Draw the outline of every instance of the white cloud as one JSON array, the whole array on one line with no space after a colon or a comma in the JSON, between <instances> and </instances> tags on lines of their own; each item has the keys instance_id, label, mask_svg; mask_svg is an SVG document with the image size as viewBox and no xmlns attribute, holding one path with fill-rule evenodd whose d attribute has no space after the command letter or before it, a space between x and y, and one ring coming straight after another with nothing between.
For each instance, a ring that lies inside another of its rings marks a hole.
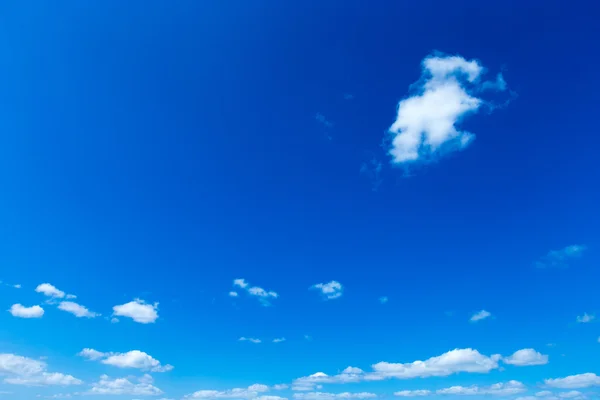
<instances>
[{"instance_id":1,"label":"white cloud","mask_svg":"<svg viewBox=\"0 0 600 400\"><path fill-rule=\"evenodd\" d=\"M13 285L13 287L18 289L22 288L21 284L17 284Z\"/></svg>"},{"instance_id":2,"label":"white cloud","mask_svg":"<svg viewBox=\"0 0 600 400\"><path fill-rule=\"evenodd\" d=\"M185 398L200 399L246 399L259 400L260 393L268 391L268 386L260 384L255 384L245 388L236 388L224 391L212 390L200 390L185 396ZM279 397L277 396L260 396L263 397ZM264 400L277 400L275 399L261 399Z\"/></svg>"},{"instance_id":3,"label":"white cloud","mask_svg":"<svg viewBox=\"0 0 600 400\"><path fill-rule=\"evenodd\" d=\"M158 372L166 372L173 369L173 365L163 365L157 360L148 354L138 350L134 350L124 353L104 353L94 349L86 348L81 351L78 355L92 360L98 360L102 359L103 364L115 366L121 368L133 368L147 371Z\"/></svg>"},{"instance_id":4,"label":"white cloud","mask_svg":"<svg viewBox=\"0 0 600 400\"><path fill-rule=\"evenodd\" d=\"M279 338L277 338L273 339L273 343L280 343L285 341L287 340L283 337Z\"/></svg>"},{"instance_id":5,"label":"white cloud","mask_svg":"<svg viewBox=\"0 0 600 400\"><path fill-rule=\"evenodd\" d=\"M480 310L482 311L477 312L471 316L470 321L472 322L476 322L490 317L491 315L491 313L485 310Z\"/></svg>"},{"instance_id":6,"label":"white cloud","mask_svg":"<svg viewBox=\"0 0 600 400\"><path fill-rule=\"evenodd\" d=\"M422 63L422 77L413 87L417 89L412 95L400 101L397 108L397 116L395 122L389 127L389 134L393 137L389 153L393 156L392 162L398 164L430 161L441 154L463 149L469 145L475 137L472 133L458 130L456 126L468 115L477 112L483 101L472 94L485 89L506 89L506 84L502 78L503 85L494 87L490 84L483 86L478 80L485 70L476 60L469 61L459 56L427 56Z\"/></svg>"},{"instance_id":7,"label":"white cloud","mask_svg":"<svg viewBox=\"0 0 600 400\"><path fill-rule=\"evenodd\" d=\"M594 317L596 316L585 313L581 316L577 316L577 322L580 323L586 323L590 322L596 318Z\"/></svg>"},{"instance_id":8,"label":"white cloud","mask_svg":"<svg viewBox=\"0 0 600 400\"><path fill-rule=\"evenodd\" d=\"M536 262L535 266L539 268L564 267L568 267L569 261L575 259L580 258L583 254L587 247L583 245L571 245L559 250L553 250Z\"/></svg>"},{"instance_id":9,"label":"white cloud","mask_svg":"<svg viewBox=\"0 0 600 400\"><path fill-rule=\"evenodd\" d=\"M48 283L42 283L36 287L35 291L39 293L43 293L45 295L49 297L57 298L61 298L65 297L65 293L52 285Z\"/></svg>"},{"instance_id":10,"label":"white cloud","mask_svg":"<svg viewBox=\"0 0 600 400\"><path fill-rule=\"evenodd\" d=\"M113 306L113 315L132 318L136 322L144 324L154 323L158 317L158 303L149 304L140 299L135 299L135 300L122 305Z\"/></svg>"},{"instance_id":11,"label":"white cloud","mask_svg":"<svg viewBox=\"0 0 600 400\"><path fill-rule=\"evenodd\" d=\"M260 339L254 338L241 337L237 340L240 341L246 341L257 344L263 342Z\"/></svg>"},{"instance_id":12,"label":"white cloud","mask_svg":"<svg viewBox=\"0 0 600 400\"><path fill-rule=\"evenodd\" d=\"M375 394L366 392L352 393L347 392L339 393L307 392L309 393L296 393L293 395L294 399L299 400L327 400L350 399L369 399L378 397Z\"/></svg>"},{"instance_id":13,"label":"white cloud","mask_svg":"<svg viewBox=\"0 0 600 400\"><path fill-rule=\"evenodd\" d=\"M389 299L388 298L387 296L383 296L379 298L380 303L383 304L387 303Z\"/></svg>"},{"instance_id":14,"label":"white cloud","mask_svg":"<svg viewBox=\"0 0 600 400\"><path fill-rule=\"evenodd\" d=\"M551 392L546 390L544 391L540 391L535 394L535 396L540 397L544 397L551 396L554 394Z\"/></svg>"},{"instance_id":15,"label":"white cloud","mask_svg":"<svg viewBox=\"0 0 600 400\"><path fill-rule=\"evenodd\" d=\"M59 309L70 313L74 315L79 318L94 318L101 315L90 311L85 307L74 302L68 301L62 301L58 306Z\"/></svg>"},{"instance_id":16,"label":"white cloud","mask_svg":"<svg viewBox=\"0 0 600 400\"><path fill-rule=\"evenodd\" d=\"M393 393L395 396L406 397L417 397L428 396L432 394L433 393L429 390L404 390Z\"/></svg>"},{"instance_id":17,"label":"white cloud","mask_svg":"<svg viewBox=\"0 0 600 400\"><path fill-rule=\"evenodd\" d=\"M249 287L249 283L246 282L245 279L237 278L239 279L234 279L233 284L235 286L245 290L249 295L257 297L260 303L264 306L271 306L270 300L278 298L280 296L274 291L268 291L260 287L256 286ZM233 291L228 294L233 297L237 297L238 293Z\"/></svg>"},{"instance_id":18,"label":"white cloud","mask_svg":"<svg viewBox=\"0 0 600 400\"><path fill-rule=\"evenodd\" d=\"M510 356L502 359L504 363L513 365L518 366L526 366L543 365L547 364L549 359L548 355L544 355L538 352L531 348L523 349L517 351Z\"/></svg>"},{"instance_id":19,"label":"white cloud","mask_svg":"<svg viewBox=\"0 0 600 400\"><path fill-rule=\"evenodd\" d=\"M560 398L564 398L568 399L575 398L583 396L583 393L582 393L578 391L574 390L572 391L559 393L558 396Z\"/></svg>"},{"instance_id":20,"label":"white cloud","mask_svg":"<svg viewBox=\"0 0 600 400\"><path fill-rule=\"evenodd\" d=\"M34 386L60 385L58 386L77 385L82 384L82 381L70 375L54 372L47 372L47 365L45 362L13 354L0 354L0 375L6 375L3 381L8 384Z\"/></svg>"},{"instance_id":21,"label":"white cloud","mask_svg":"<svg viewBox=\"0 0 600 400\"><path fill-rule=\"evenodd\" d=\"M435 394L446 395L497 395L502 396L519 394L527 390L523 383L513 380L504 383L497 383L490 386L482 387L475 385L467 387L461 386L453 386L448 388L437 390Z\"/></svg>"},{"instance_id":22,"label":"white cloud","mask_svg":"<svg viewBox=\"0 0 600 400\"><path fill-rule=\"evenodd\" d=\"M340 374L330 376L322 372L318 372L308 376L299 378L293 381L292 390L299 391L310 391L315 389L319 384L330 383L343 383L358 382L364 379L364 371L359 368L349 366L343 370Z\"/></svg>"},{"instance_id":23,"label":"white cloud","mask_svg":"<svg viewBox=\"0 0 600 400\"><path fill-rule=\"evenodd\" d=\"M584 374L573 375L562 378L550 379L543 380L547 386L555 388L568 389L574 389L591 387L596 386L600 386L600 376L598 376L594 373L582 373Z\"/></svg>"},{"instance_id":24,"label":"white cloud","mask_svg":"<svg viewBox=\"0 0 600 400\"><path fill-rule=\"evenodd\" d=\"M328 283L322 283L316 284L310 287L310 289L316 289L320 290L324 297L328 299L335 299L341 297L343 293L343 285L334 280Z\"/></svg>"},{"instance_id":25,"label":"white cloud","mask_svg":"<svg viewBox=\"0 0 600 400\"><path fill-rule=\"evenodd\" d=\"M135 395L146 396L159 395L163 393L159 388L153 386L153 379L150 375L146 374L134 382L133 382L127 378L120 378L112 379L106 375L102 375L99 381L92 384L92 388L84 394L93 395Z\"/></svg>"},{"instance_id":26,"label":"white cloud","mask_svg":"<svg viewBox=\"0 0 600 400\"><path fill-rule=\"evenodd\" d=\"M289 388L290 387L286 384L277 384L272 387L273 390L284 390Z\"/></svg>"},{"instance_id":27,"label":"white cloud","mask_svg":"<svg viewBox=\"0 0 600 400\"><path fill-rule=\"evenodd\" d=\"M35 305L30 307L26 307L22 305L17 303L12 305L8 311L15 317L24 318L41 318L44 314L43 308L38 305Z\"/></svg>"}]
</instances>

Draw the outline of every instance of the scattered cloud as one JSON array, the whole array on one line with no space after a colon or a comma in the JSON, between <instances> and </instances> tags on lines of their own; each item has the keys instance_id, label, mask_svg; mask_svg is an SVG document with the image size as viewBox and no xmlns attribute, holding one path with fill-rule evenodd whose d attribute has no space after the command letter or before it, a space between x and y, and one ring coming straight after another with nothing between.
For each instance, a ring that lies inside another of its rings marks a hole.
<instances>
[{"instance_id":1,"label":"scattered cloud","mask_svg":"<svg viewBox=\"0 0 600 400\"><path fill-rule=\"evenodd\" d=\"M503 362L507 364L518 366L526 366L543 365L547 364L549 359L548 355L544 355L531 348L523 349L517 351L510 356L503 358Z\"/></svg>"},{"instance_id":2,"label":"scattered cloud","mask_svg":"<svg viewBox=\"0 0 600 400\"><path fill-rule=\"evenodd\" d=\"M58 305L58 309L68 312L74 315L79 318L94 318L100 316L100 314L90 311L85 307L74 302L68 301L63 301Z\"/></svg>"},{"instance_id":3,"label":"scattered cloud","mask_svg":"<svg viewBox=\"0 0 600 400\"><path fill-rule=\"evenodd\" d=\"M462 386L453 386L448 388L437 390L435 394L446 395L498 395L500 396L513 395L525 392L527 390L525 385L518 381L512 380L505 383L497 383L490 386L483 387L475 385L466 387Z\"/></svg>"},{"instance_id":4,"label":"scattered cloud","mask_svg":"<svg viewBox=\"0 0 600 400\"><path fill-rule=\"evenodd\" d=\"M47 283L43 283L39 285L38 285L35 290L36 292L44 294L46 296L54 298L64 298L65 296L65 292L61 291L51 284Z\"/></svg>"},{"instance_id":5,"label":"scattered cloud","mask_svg":"<svg viewBox=\"0 0 600 400\"><path fill-rule=\"evenodd\" d=\"M84 382L70 375L54 372L47 372L47 365L45 362L13 354L4 353L0 355L0 375L6 376L2 381L7 384L31 386L58 386L79 385Z\"/></svg>"},{"instance_id":6,"label":"scattered cloud","mask_svg":"<svg viewBox=\"0 0 600 400\"><path fill-rule=\"evenodd\" d=\"M433 393L429 390L404 390L393 393L395 396L404 397L417 397L428 396L432 394Z\"/></svg>"},{"instance_id":7,"label":"scattered cloud","mask_svg":"<svg viewBox=\"0 0 600 400\"><path fill-rule=\"evenodd\" d=\"M561 268L568 267L569 262L582 256L587 247L584 245L571 245L559 250L553 250L539 260L535 262L535 266L539 268Z\"/></svg>"},{"instance_id":8,"label":"scattered cloud","mask_svg":"<svg viewBox=\"0 0 600 400\"><path fill-rule=\"evenodd\" d=\"M236 388L224 391L212 390L200 390L186 396L183 398L200 399L244 399L259 400L260 392L261 393L267 392L269 390L268 386L260 384L255 384L245 388ZM261 400L276 400L274 399L260 399ZM264 396L268 398L272 396Z\"/></svg>"},{"instance_id":9,"label":"scattered cloud","mask_svg":"<svg viewBox=\"0 0 600 400\"><path fill-rule=\"evenodd\" d=\"M94 395L133 395L146 396L159 395L163 393L161 390L153 385L153 379L150 375L146 374L132 382L131 378L120 378L112 379L106 375L102 375L99 381L93 383L91 389L83 394Z\"/></svg>"},{"instance_id":10,"label":"scattered cloud","mask_svg":"<svg viewBox=\"0 0 600 400\"><path fill-rule=\"evenodd\" d=\"M246 341L257 344L263 342L260 339L254 338L241 337L237 340L240 341Z\"/></svg>"},{"instance_id":11,"label":"scattered cloud","mask_svg":"<svg viewBox=\"0 0 600 400\"><path fill-rule=\"evenodd\" d=\"M149 304L140 299L135 299L135 300L122 305L113 306L113 315L131 318L136 322L144 324L154 323L158 317L158 313L157 312L159 303Z\"/></svg>"},{"instance_id":12,"label":"scattered cloud","mask_svg":"<svg viewBox=\"0 0 600 400\"><path fill-rule=\"evenodd\" d=\"M322 283L316 284L310 287L310 289L318 289L326 299L336 299L342 296L343 292L343 285L335 280L330 281L332 282L326 283Z\"/></svg>"},{"instance_id":13,"label":"scattered cloud","mask_svg":"<svg viewBox=\"0 0 600 400\"><path fill-rule=\"evenodd\" d=\"M331 128L334 126L333 122L329 121L323 114L319 113L318 112L315 116L316 121L318 122L327 128Z\"/></svg>"},{"instance_id":14,"label":"scattered cloud","mask_svg":"<svg viewBox=\"0 0 600 400\"><path fill-rule=\"evenodd\" d=\"M104 364L114 366L121 368L131 368L154 372L166 372L173 369L173 365L163 365L157 360L148 354L138 350L134 350L124 353L104 353L94 349L86 348L81 351L78 355L91 360L100 360Z\"/></svg>"},{"instance_id":15,"label":"scattered cloud","mask_svg":"<svg viewBox=\"0 0 600 400\"><path fill-rule=\"evenodd\" d=\"M279 297L278 293L272 291L268 291L260 287L256 286L251 286L243 279L239 278L233 280L233 286L243 289L250 295L258 298L259 302L264 306L269 306L271 305L270 301ZM237 297L238 293L236 292L230 292L230 296ZM235 293L235 295L231 294Z\"/></svg>"},{"instance_id":16,"label":"scattered cloud","mask_svg":"<svg viewBox=\"0 0 600 400\"><path fill-rule=\"evenodd\" d=\"M548 379L544 380L545 385L549 387L564 389L573 389L586 388L596 386L600 386L600 376L598 376L594 373L582 373L584 374L573 375L562 378Z\"/></svg>"},{"instance_id":17,"label":"scattered cloud","mask_svg":"<svg viewBox=\"0 0 600 400\"><path fill-rule=\"evenodd\" d=\"M384 304L388 302L388 298L387 296L383 296L379 298L379 302L382 304Z\"/></svg>"},{"instance_id":18,"label":"scattered cloud","mask_svg":"<svg viewBox=\"0 0 600 400\"><path fill-rule=\"evenodd\" d=\"M12 316L20 318L41 318L44 314L43 308L38 305L30 306L32 307L27 307L18 303L12 305L8 311L10 312Z\"/></svg>"},{"instance_id":19,"label":"scattered cloud","mask_svg":"<svg viewBox=\"0 0 600 400\"><path fill-rule=\"evenodd\" d=\"M378 397L375 394L367 392L351 393L348 392L338 393L308 392L309 393L296 393L292 396L296 400L322 400L363 399L369 399Z\"/></svg>"},{"instance_id":20,"label":"scattered cloud","mask_svg":"<svg viewBox=\"0 0 600 400\"><path fill-rule=\"evenodd\" d=\"M289 388L290 387L286 384L277 384L272 387L273 390L284 390Z\"/></svg>"},{"instance_id":21,"label":"scattered cloud","mask_svg":"<svg viewBox=\"0 0 600 400\"><path fill-rule=\"evenodd\" d=\"M230 297L238 297L238 293L235 291L230 291L229 294Z\"/></svg>"},{"instance_id":22,"label":"scattered cloud","mask_svg":"<svg viewBox=\"0 0 600 400\"><path fill-rule=\"evenodd\" d=\"M277 338L273 339L273 343L280 343L285 341L287 340L283 337L279 338Z\"/></svg>"},{"instance_id":23,"label":"scattered cloud","mask_svg":"<svg viewBox=\"0 0 600 400\"><path fill-rule=\"evenodd\" d=\"M480 310L482 311L477 312L471 316L470 320L471 322L475 322L491 317L491 313L485 310Z\"/></svg>"},{"instance_id":24,"label":"scattered cloud","mask_svg":"<svg viewBox=\"0 0 600 400\"><path fill-rule=\"evenodd\" d=\"M422 78L412 86L413 92L398 103L396 119L389 129L392 144L389 152L392 157L392 163L399 165L408 163L429 162L444 154L466 148L475 138L474 134L457 129L457 125L467 116L476 112L485 101L473 95L484 88L480 80L481 75L485 72L483 66L476 60L468 60L459 56L431 55L422 60ZM495 86L490 83L485 85L485 90L502 90L507 89L503 77L500 84L497 79Z\"/></svg>"},{"instance_id":25,"label":"scattered cloud","mask_svg":"<svg viewBox=\"0 0 600 400\"><path fill-rule=\"evenodd\" d=\"M578 323L588 323L595 319L595 317L596 316L585 313L581 316L577 316L577 319L576 319Z\"/></svg>"}]
</instances>

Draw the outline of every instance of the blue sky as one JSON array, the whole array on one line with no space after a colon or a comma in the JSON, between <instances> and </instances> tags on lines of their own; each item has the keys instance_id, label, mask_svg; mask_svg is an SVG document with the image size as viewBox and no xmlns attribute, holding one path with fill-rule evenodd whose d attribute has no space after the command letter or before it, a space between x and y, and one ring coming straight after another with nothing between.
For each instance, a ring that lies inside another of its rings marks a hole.
<instances>
[{"instance_id":1,"label":"blue sky","mask_svg":"<svg viewBox=\"0 0 600 400\"><path fill-rule=\"evenodd\" d=\"M600 173L595 119L600 82L597 75L600 8L588 0L572 5L554 0L487 2L301 1L131 1L125 2L2 2L0 9L0 303L0 399L67 398L129 400L147 398L164 399L319 400L419 398L448 399L594 399L600 392L600 305L598 296Z\"/></svg>"}]
</instances>

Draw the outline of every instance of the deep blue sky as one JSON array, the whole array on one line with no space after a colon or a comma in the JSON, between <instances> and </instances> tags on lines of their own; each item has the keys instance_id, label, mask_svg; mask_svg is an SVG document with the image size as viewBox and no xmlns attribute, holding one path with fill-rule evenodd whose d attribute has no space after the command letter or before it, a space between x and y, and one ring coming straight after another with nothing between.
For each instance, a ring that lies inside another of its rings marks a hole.
<instances>
[{"instance_id":1,"label":"deep blue sky","mask_svg":"<svg viewBox=\"0 0 600 400\"><path fill-rule=\"evenodd\" d=\"M598 295L600 175L597 126L600 7L595 2L523 1L205 1L2 2L0 9L0 275L1 280L0 353L47 358L48 371L70 374L85 382L74 387L37 387L0 383L6 398L87 391L105 372L112 378L144 374L74 356L85 347L118 354L139 349L175 369L152 375L166 398L179 398L194 391L286 383L319 371L332 375L351 365L370 372L370 365L382 361L406 363L437 356L456 348L473 348L487 356L531 348L551 357L547 365L421 380L393 380L324 387L322 392L367 391L390 399L395 391L520 380L532 395L543 379L598 372L599 330L595 320L578 324L577 316L600 314ZM398 103L422 74L421 62L436 51L480 62L490 79L501 72L510 90L493 94L497 109L482 109L459 124L477 137L466 149L441 156L436 162L393 165L385 132L395 120ZM33 289L46 282L78 297L76 301L103 317L77 318L60 310ZM159 304L156 322L142 325L127 318L110 324L113 307L138 299ZM240 287L237 299L227 296L236 277L279 294L267 308ZM585 250L556 267L535 268L535 261L574 244ZM343 285L343 296L327 301L309 286L334 280ZM15 304L44 307L43 318L22 319L3 311ZM378 185L360 166L373 160L381 164ZM468 318L483 309L492 316L473 324ZM241 337L261 338L261 344L237 341ZM292 398L293 391L268 393ZM0 378L13 376L0 366Z\"/></svg>"}]
</instances>

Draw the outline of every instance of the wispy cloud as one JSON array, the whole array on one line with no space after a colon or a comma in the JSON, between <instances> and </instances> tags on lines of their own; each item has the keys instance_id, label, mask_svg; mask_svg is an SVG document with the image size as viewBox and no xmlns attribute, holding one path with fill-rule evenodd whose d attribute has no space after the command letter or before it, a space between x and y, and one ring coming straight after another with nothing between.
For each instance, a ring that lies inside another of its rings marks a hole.
<instances>
[{"instance_id":1,"label":"wispy cloud","mask_svg":"<svg viewBox=\"0 0 600 400\"><path fill-rule=\"evenodd\" d=\"M336 281L332 281L328 283L321 283L313 285L309 289L315 290L319 290L323 296L327 299L336 299L342 296L343 292L343 285Z\"/></svg>"},{"instance_id":2,"label":"wispy cloud","mask_svg":"<svg viewBox=\"0 0 600 400\"><path fill-rule=\"evenodd\" d=\"M488 386L481 387L483 386L474 385L466 387L464 386L453 386L448 388L436 390L436 394L445 395L464 395L469 396L476 395L474 396L483 395L495 395L502 396L513 395L525 392L527 389L525 385L518 381L512 380L505 383L498 383Z\"/></svg>"},{"instance_id":3,"label":"wispy cloud","mask_svg":"<svg viewBox=\"0 0 600 400\"><path fill-rule=\"evenodd\" d=\"M396 119L389 129L392 141L389 152L394 164L402 164L433 161L441 155L466 148L474 139L476 135L460 129L456 127L465 117L478 111L484 102L481 98L476 97L475 94L484 90L506 90L506 83L501 75L493 83L480 82L485 70L477 60L467 60L460 56L433 55L425 58L422 62L422 78L412 86L412 93L398 103Z\"/></svg>"},{"instance_id":4,"label":"wispy cloud","mask_svg":"<svg viewBox=\"0 0 600 400\"><path fill-rule=\"evenodd\" d=\"M233 280L233 286L244 290L251 296L258 298L259 302L264 306L270 306L273 299L277 299L279 296L277 292L271 290L267 291L261 287L256 286L252 286L243 279L239 278ZM230 292L229 295L234 297L238 296L238 292Z\"/></svg>"},{"instance_id":5,"label":"wispy cloud","mask_svg":"<svg viewBox=\"0 0 600 400\"><path fill-rule=\"evenodd\" d=\"M584 245L571 245L559 250L553 250L551 251L539 260L534 263L537 268L561 268L568 267L569 262L582 256L587 247Z\"/></svg>"},{"instance_id":6,"label":"wispy cloud","mask_svg":"<svg viewBox=\"0 0 600 400\"><path fill-rule=\"evenodd\" d=\"M168 364L164 365L159 361L143 351L135 350L129 351L125 353L117 353L113 352L105 353L89 348L85 348L77 355L92 360L101 360L102 364L123 368L129 368L155 372L166 372L172 370L173 366Z\"/></svg>"},{"instance_id":7,"label":"wispy cloud","mask_svg":"<svg viewBox=\"0 0 600 400\"><path fill-rule=\"evenodd\" d=\"M205 399L209 400L216 399L236 399L259 400L283 400L285 399L275 396L261 396L261 393L269 391L269 387L262 384L254 384L246 388L235 388L227 390L200 390L183 397L186 399Z\"/></svg>"},{"instance_id":8,"label":"wispy cloud","mask_svg":"<svg viewBox=\"0 0 600 400\"><path fill-rule=\"evenodd\" d=\"M485 310L480 310L482 311L477 312L471 316L470 320L471 322L475 322L491 317L491 313Z\"/></svg>"},{"instance_id":9,"label":"wispy cloud","mask_svg":"<svg viewBox=\"0 0 600 400\"><path fill-rule=\"evenodd\" d=\"M548 379L544 380L545 386L563 389L571 389L586 388L596 386L600 386L600 377L594 373L582 373L584 374L573 375L562 378Z\"/></svg>"},{"instance_id":10,"label":"wispy cloud","mask_svg":"<svg viewBox=\"0 0 600 400\"><path fill-rule=\"evenodd\" d=\"M323 114L319 113L318 112L315 116L316 121L318 122L327 128L331 128L334 126L333 122L329 121Z\"/></svg>"},{"instance_id":11,"label":"wispy cloud","mask_svg":"<svg viewBox=\"0 0 600 400\"><path fill-rule=\"evenodd\" d=\"M240 341L247 341L256 344L258 344L262 342L260 339L248 337L241 337L237 340Z\"/></svg>"},{"instance_id":12,"label":"wispy cloud","mask_svg":"<svg viewBox=\"0 0 600 400\"><path fill-rule=\"evenodd\" d=\"M362 163L360 169L360 174L366 177L371 183L371 187L373 191L377 191L383 182L382 174L383 164L381 161L376 158L374 158L369 161Z\"/></svg>"},{"instance_id":13,"label":"wispy cloud","mask_svg":"<svg viewBox=\"0 0 600 400\"><path fill-rule=\"evenodd\" d=\"M58 308L63 311L68 312L74 315L79 318L94 318L100 316L101 314L96 313L89 310L85 307L81 305L74 302L68 301L63 301L59 303Z\"/></svg>"},{"instance_id":14,"label":"wispy cloud","mask_svg":"<svg viewBox=\"0 0 600 400\"><path fill-rule=\"evenodd\" d=\"M313 392L306 393L295 393L292 397L296 400L331 400L370 399L378 397L376 394L367 392L349 393L351 392L335 393Z\"/></svg>"},{"instance_id":15,"label":"wispy cloud","mask_svg":"<svg viewBox=\"0 0 600 400\"><path fill-rule=\"evenodd\" d=\"M590 314L585 313L582 315L577 317L576 319L578 323L588 323L594 320L595 318L595 316Z\"/></svg>"},{"instance_id":16,"label":"wispy cloud","mask_svg":"<svg viewBox=\"0 0 600 400\"><path fill-rule=\"evenodd\" d=\"M273 343L280 343L285 341L287 340L283 337L279 338L277 338L273 339Z\"/></svg>"}]
</instances>

